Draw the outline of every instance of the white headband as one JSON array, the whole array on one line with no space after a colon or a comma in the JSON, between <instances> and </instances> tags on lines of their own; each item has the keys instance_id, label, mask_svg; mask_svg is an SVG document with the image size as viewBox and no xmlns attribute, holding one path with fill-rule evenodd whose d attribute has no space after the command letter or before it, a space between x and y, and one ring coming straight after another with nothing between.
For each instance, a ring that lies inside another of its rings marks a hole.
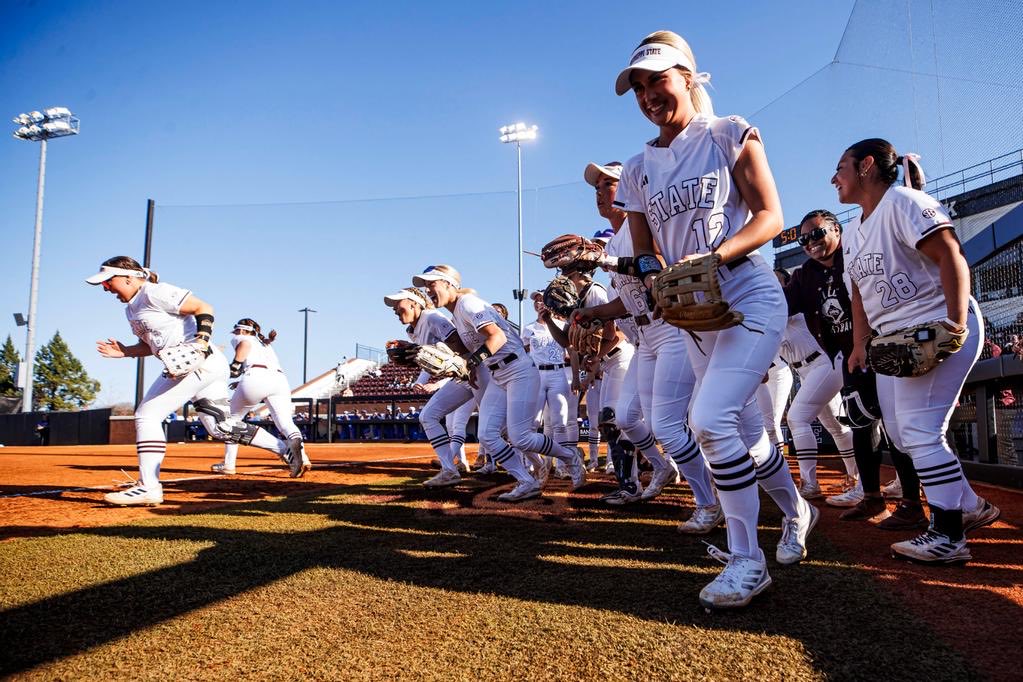
<instances>
[{"instance_id":1,"label":"white headband","mask_svg":"<svg viewBox=\"0 0 1023 682\"><path fill-rule=\"evenodd\" d=\"M103 265L98 273L86 279L87 283L96 285L108 280L115 276L123 276L148 279L151 272L144 268L140 270L128 269L107 265Z\"/></svg>"},{"instance_id":2,"label":"white headband","mask_svg":"<svg viewBox=\"0 0 1023 682\"><path fill-rule=\"evenodd\" d=\"M251 325L236 324L234 328L236 330L240 330L253 332L255 331L254 327L250 326Z\"/></svg>"},{"instance_id":3,"label":"white headband","mask_svg":"<svg viewBox=\"0 0 1023 682\"><path fill-rule=\"evenodd\" d=\"M904 174L904 185L908 187L912 186L910 174L910 160L916 163L920 171L921 181L922 186L926 184L926 179L923 170L919 165L920 155L913 153L907 153L902 156L902 163Z\"/></svg>"},{"instance_id":4,"label":"white headband","mask_svg":"<svg viewBox=\"0 0 1023 682\"><path fill-rule=\"evenodd\" d=\"M711 81L711 75L706 72L697 72L690 59L680 50L670 45L663 43L648 43L637 48L630 58L628 66L620 72L616 80L616 94L623 95L631 89L629 78L632 70L638 69L656 72L661 72L677 66L682 67L691 73L694 87L701 86Z\"/></svg>"}]
</instances>

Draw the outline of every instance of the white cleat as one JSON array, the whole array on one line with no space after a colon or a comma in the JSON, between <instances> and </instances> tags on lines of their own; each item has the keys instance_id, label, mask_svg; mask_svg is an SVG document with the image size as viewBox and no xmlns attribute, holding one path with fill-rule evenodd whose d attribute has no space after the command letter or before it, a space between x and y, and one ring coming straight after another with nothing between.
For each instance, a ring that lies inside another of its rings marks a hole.
<instances>
[{"instance_id":1,"label":"white cleat","mask_svg":"<svg viewBox=\"0 0 1023 682\"><path fill-rule=\"evenodd\" d=\"M567 470L570 475L572 484L572 491L577 490L586 484L586 470L581 458L576 457L570 464L567 464Z\"/></svg>"},{"instance_id":2,"label":"white cleat","mask_svg":"<svg viewBox=\"0 0 1023 682\"><path fill-rule=\"evenodd\" d=\"M491 460L489 460L475 472L480 475L489 475L498 473L498 468L495 462Z\"/></svg>"},{"instance_id":3,"label":"white cleat","mask_svg":"<svg viewBox=\"0 0 1023 682\"><path fill-rule=\"evenodd\" d=\"M864 499L864 492L861 484L858 481L855 485L843 493L828 497L825 501L827 505L838 507L854 507Z\"/></svg>"},{"instance_id":4,"label":"white cleat","mask_svg":"<svg viewBox=\"0 0 1023 682\"><path fill-rule=\"evenodd\" d=\"M439 473L434 476L423 483L423 486L429 488L437 488L450 486L458 484L461 480L460 475L455 471L446 469L442 469Z\"/></svg>"},{"instance_id":5,"label":"white cleat","mask_svg":"<svg viewBox=\"0 0 1023 682\"><path fill-rule=\"evenodd\" d=\"M910 540L891 544L892 557L924 563L933 563L937 564L966 562L972 559L965 537L958 541L953 541L945 535L937 532L930 528L920 535Z\"/></svg>"},{"instance_id":6,"label":"white cleat","mask_svg":"<svg viewBox=\"0 0 1023 682\"><path fill-rule=\"evenodd\" d=\"M725 517L720 504L697 506L695 510L689 519L680 523L677 528L678 532L686 534L700 535L709 533L725 521Z\"/></svg>"},{"instance_id":7,"label":"white cleat","mask_svg":"<svg viewBox=\"0 0 1023 682\"><path fill-rule=\"evenodd\" d=\"M635 493L620 489L612 493L601 498L601 501L608 505L617 506L623 506L632 503L637 502L641 500L642 494L638 489Z\"/></svg>"},{"instance_id":8,"label":"white cleat","mask_svg":"<svg viewBox=\"0 0 1023 682\"><path fill-rule=\"evenodd\" d=\"M519 482L512 490L496 497L498 501L507 502L519 502L539 497L542 493L540 486L534 481Z\"/></svg>"},{"instance_id":9,"label":"white cleat","mask_svg":"<svg viewBox=\"0 0 1023 682\"><path fill-rule=\"evenodd\" d=\"M655 470L652 475L649 483L642 494L641 499L645 501L655 498L661 494L665 486L678 481L678 472L672 467L668 465L663 465L662 468Z\"/></svg>"},{"instance_id":10,"label":"white cleat","mask_svg":"<svg viewBox=\"0 0 1023 682\"><path fill-rule=\"evenodd\" d=\"M816 507L804 502L807 511L796 518L783 518L782 523L782 535L776 549L776 559L779 564L787 565L797 563L807 556L806 543L807 536L814 527L819 519L820 513Z\"/></svg>"},{"instance_id":11,"label":"white cleat","mask_svg":"<svg viewBox=\"0 0 1023 682\"><path fill-rule=\"evenodd\" d=\"M766 562L761 551L756 549L759 558L745 557L724 552L713 546L708 544L708 553L717 560L725 564L725 568L715 579L701 590L699 597L700 604L707 610L745 607L757 595L764 591L772 582L767 570Z\"/></svg>"},{"instance_id":12,"label":"white cleat","mask_svg":"<svg viewBox=\"0 0 1023 682\"><path fill-rule=\"evenodd\" d=\"M994 523L1001 515L1000 509L983 498L978 497L978 503L975 509L969 511L963 510L962 523L964 533L969 532Z\"/></svg>"},{"instance_id":13,"label":"white cleat","mask_svg":"<svg viewBox=\"0 0 1023 682\"><path fill-rule=\"evenodd\" d=\"M149 490L141 485L137 485L124 491L109 493L104 496L104 500L110 504L120 506L155 506L163 503L163 498L162 487Z\"/></svg>"},{"instance_id":14,"label":"white cleat","mask_svg":"<svg viewBox=\"0 0 1023 682\"><path fill-rule=\"evenodd\" d=\"M236 473L236 469L232 467L228 467L226 463L222 462L214 463L210 468L213 473L228 475L232 475Z\"/></svg>"},{"instance_id":15,"label":"white cleat","mask_svg":"<svg viewBox=\"0 0 1023 682\"><path fill-rule=\"evenodd\" d=\"M895 499L903 497L903 491L900 478L895 478L883 486L881 490L883 497Z\"/></svg>"},{"instance_id":16,"label":"white cleat","mask_svg":"<svg viewBox=\"0 0 1023 682\"><path fill-rule=\"evenodd\" d=\"M608 475L615 475L615 472L613 463L609 457L604 469L604 473Z\"/></svg>"}]
</instances>

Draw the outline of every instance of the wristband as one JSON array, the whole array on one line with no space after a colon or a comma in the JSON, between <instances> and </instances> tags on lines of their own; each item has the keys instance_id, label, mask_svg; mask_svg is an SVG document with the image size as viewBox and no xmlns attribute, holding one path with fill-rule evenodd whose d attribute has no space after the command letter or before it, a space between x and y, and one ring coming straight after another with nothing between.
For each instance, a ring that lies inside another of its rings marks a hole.
<instances>
[{"instance_id":1,"label":"wristband","mask_svg":"<svg viewBox=\"0 0 1023 682\"><path fill-rule=\"evenodd\" d=\"M195 315L196 327L196 339L207 344L211 341L213 329L214 319L213 315L204 313Z\"/></svg>"},{"instance_id":2,"label":"wristband","mask_svg":"<svg viewBox=\"0 0 1023 682\"><path fill-rule=\"evenodd\" d=\"M662 267L660 262L655 255L645 254L639 256L634 259L635 274L639 279L644 280L648 275L657 273L662 271Z\"/></svg>"},{"instance_id":3,"label":"wristband","mask_svg":"<svg viewBox=\"0 0 1023 682\"><path fill-rule=\"evenodd\" d=\"M477 368L483 361L492 356L492 353L483 345L476 351L467 358L467 366L471 369Z\"/></svg>"},{"instance_id":4,"label":"wristband","mask_svg":"<svg viewBox=\"0 0 1023 682\"><path fill-rule=\"evenodd\" d=\"M960 333L968 329L967 325L963 324L959 324L954 321L950 317L946 317L943 321L953 332Z\"/></svg>"},{"instance_id":5,"label":"wristband","mask_svg":"<svg viewBox=\"0 0 1023 682\"><path fill-rule=\"evenodd\" d=\"M241 375L242 371L243 363L236 360L230 363L230 377L235 378Z\"/></svg>"}]
</instances>

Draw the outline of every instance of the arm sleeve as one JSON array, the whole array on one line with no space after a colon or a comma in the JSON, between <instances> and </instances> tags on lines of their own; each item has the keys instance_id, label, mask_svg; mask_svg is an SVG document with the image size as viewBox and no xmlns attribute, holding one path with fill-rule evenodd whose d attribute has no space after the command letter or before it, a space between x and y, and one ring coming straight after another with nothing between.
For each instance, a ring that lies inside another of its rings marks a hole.
<instances>
[{"instance_id":1,"label":"arm sleeve","mask_svg":"<svg viewBox=\"0 0 1023 682\"><path fill-rule=\"evenodd\" d=\"M710 124L709 128L711 136L714 142L723 152L727 160L729 169L733 169L746 142L750 139L762 140L758 129L752 126L742 117L733 115L726 117L713 119Z\"/></svg>"}]
</instances>

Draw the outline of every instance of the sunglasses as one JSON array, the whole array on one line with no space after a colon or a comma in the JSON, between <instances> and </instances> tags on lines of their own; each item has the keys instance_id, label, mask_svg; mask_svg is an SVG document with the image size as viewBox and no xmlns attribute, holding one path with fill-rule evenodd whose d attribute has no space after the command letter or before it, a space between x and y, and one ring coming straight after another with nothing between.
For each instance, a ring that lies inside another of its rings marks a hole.
<instances>
[{"instance_id":1,"label":"sunglasses","mask_svg":"<svg viewBox=\"0 0 1023 682\"><path fill-rule=\"evenodd\" d=\"M797 241L800 246L805 246L812 241L822 240L827 235L827 229L818 226L808 233L797 237Z\"/></svg>"}]
</instances>

